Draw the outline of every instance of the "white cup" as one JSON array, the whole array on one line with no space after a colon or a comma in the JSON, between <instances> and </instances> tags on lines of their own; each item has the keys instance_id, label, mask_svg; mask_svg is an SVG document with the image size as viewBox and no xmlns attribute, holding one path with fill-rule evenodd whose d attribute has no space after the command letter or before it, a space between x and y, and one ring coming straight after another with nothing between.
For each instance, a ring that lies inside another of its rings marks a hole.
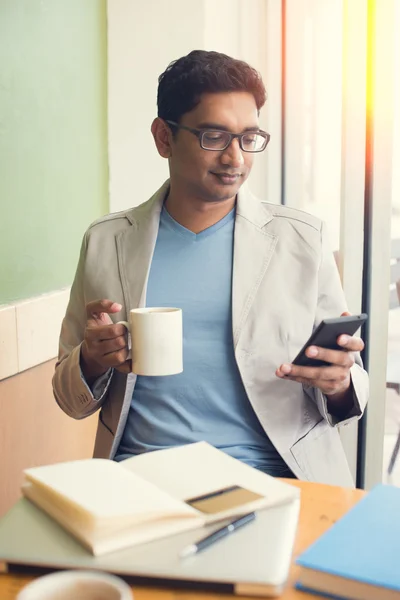
<instances>
[{"instance_id":1,"label":"white cup","mask_svg":"<svg viewBox=\"0 0 400 600\"><path fill-rule=\"evenodd\" d=\"M132 352L132 372L138 375L151 376L163 376L177 374L183 372L183 345L182 322L182 310L178 308L149 307L145 308L132 309L129 314L129 323L125 321L120 321L128 330L131 336Z\"/></svg>"},{"instance_id":2,"label":"white cup","mask_svg":"<svg viewBox=\"0 0 400 600\"><path fill-rule=\"evenodd\" d=\"M74 571L72 570L53 573L39 578L24 587L18 595L16 600L134 600L130 587L121 579L115 576L104 573L88 571Z\"/></svg>"}]
</instances>

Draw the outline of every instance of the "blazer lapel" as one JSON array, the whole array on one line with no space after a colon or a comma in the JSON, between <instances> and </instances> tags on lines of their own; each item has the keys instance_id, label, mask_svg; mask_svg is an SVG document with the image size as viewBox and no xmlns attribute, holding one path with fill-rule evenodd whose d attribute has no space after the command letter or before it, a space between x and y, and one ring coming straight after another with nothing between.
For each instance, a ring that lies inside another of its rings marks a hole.
<instances>
[{"instance_id":1,"label":"blazer lapel","mask_svg":"<svg viewBox=\"0 0 400 600\"><path fill-rule=\"evenodd\" d=\"M265 227L273 218L270 210L246 190L242 188L238 195L234 240L234 255L232 293L232 316L234 347L236 348L241 332L260 284L266 272L275 248L278 237L265 231ZM118 260L127 315L130 309L145 306L147 285L149 273L159 227L160 214L169 186L169 181L166 181L150 200L128 213L127 218L131 221L132 227L118 234L116 240Z\"/></svg>"},{"instance_id":2,"label":"blazer lapel","mask_svg":"<svg viewBox=\"0 0 400 600\"><path fill-rule=\"evenodd\" d=\"M116 238L118 261L127 316L131 309L145 306L147 285L149 273L159 227L160 214L169 186L168 180L154 195L149 201L134 209L128 214L128 218L131 222L132 227L118 234Z\"/></svg>"},{"instance_id":3,"label":"blazer lapel","mask_svg":"<svg viewBox=\"0 0 400 600\"><path fill-rule=\"evenodd\" d=\"M244 325L261 282L267 270L274 252L278 237L266 231L265 227L273 218L271 210L247 191L242 189L238 195L235 226L234 243L234 255L232 293L232 318L234 347L236 348Z\"/></svg>"}]
</instances>

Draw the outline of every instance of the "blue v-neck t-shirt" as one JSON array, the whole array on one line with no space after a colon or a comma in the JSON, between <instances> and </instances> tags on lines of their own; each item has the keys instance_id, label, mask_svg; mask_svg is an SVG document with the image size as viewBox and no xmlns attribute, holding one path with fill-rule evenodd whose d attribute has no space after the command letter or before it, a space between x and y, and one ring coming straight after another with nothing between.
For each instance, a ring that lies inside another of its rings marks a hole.
<instances>
[{"instance_id":1,"label":"blue v-neck t-shirt","mask_svg":"<svg viewBox=\"0 0 400 600\"><path fill-rule=\"evenodd\" d=\"M215 224L197 235L176 222L163 207L160 218L160 225L148 281L146 306L181 307L183 312L183 370L181 374L163 377L138 376L124 433L116 457L116 461L148 451L204 440L232 456L273 475L282 475L287 467L261 426L250 403L243 385L234 355L232 327L232 292L233 250L235 210Z\"/></svg>"}]
</instances>

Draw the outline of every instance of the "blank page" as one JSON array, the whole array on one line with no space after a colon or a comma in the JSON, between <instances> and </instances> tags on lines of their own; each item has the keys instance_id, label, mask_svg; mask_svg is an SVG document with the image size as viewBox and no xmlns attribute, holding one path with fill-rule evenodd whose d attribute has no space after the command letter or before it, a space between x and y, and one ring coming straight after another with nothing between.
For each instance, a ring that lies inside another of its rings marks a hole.
<instances>
[{"instance_id":1,"label":"blank page","mask_svg":"<svg viewBox=\"0 0 400 600\"><path fill-rule=\"evenodd\" d=\"M38 467L25 470L26 479L48 487L97 519L112 518L153 514L158 515L195 515L195 511L139 476L122 468L118 463L104 459L89 459Z\"/></svg>"},{"instance_id":2,"label":"blank page","mask_svg":"<svg viewBox=\"0 0 400 600\"><path fill-rule=\"evenodd\" d=\"M270 506L292 500L299 496L299 490L264 473L253 468L217 449L206 442L195 443L147 453L124 460L119 464L137 475L142 476L178 499L184 500L212 492L216 490L234 485L238 485L262 495L266 497L265 506Z\"/></svg>"}]
</instances>

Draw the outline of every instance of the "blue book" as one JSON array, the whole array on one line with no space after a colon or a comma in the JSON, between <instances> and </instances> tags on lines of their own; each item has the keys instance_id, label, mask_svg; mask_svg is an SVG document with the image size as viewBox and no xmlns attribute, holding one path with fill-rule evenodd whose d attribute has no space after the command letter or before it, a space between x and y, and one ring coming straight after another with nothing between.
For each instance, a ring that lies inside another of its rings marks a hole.
<instances>
[{"instance_id":1,"label":"blue book","mask_svg":"<svg viewBox=\"0 0 400 600\"><path fill-rule=\"evenodd\" d=\"M400 488L387 485L377 485L347 513L302 554L298 558L296 562L301 568L296 588L330 598L353 600L400 600Z\"/></svg>"}]
</instances>

